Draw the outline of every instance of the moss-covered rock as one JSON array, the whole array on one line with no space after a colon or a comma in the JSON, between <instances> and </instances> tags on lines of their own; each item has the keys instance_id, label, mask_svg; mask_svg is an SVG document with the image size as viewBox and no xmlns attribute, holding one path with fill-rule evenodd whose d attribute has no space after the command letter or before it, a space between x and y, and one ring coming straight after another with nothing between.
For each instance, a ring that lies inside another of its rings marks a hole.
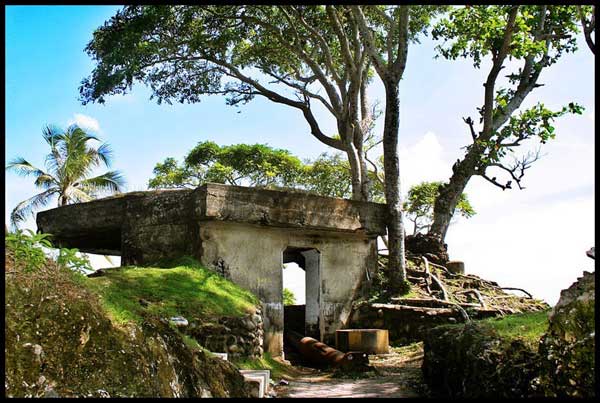
<instances>
[{"instance_id":1,"label":"moss-covered rock","mask_svg":"<svg viewBox=\"0 0 600 403\"><path fill-rule=\"evenodd\" d=\"M180 333L165 323L149 317L138 323L116 325L111 321L96 294L84 287L85 279L50 262L38 272L26 273L12 266L12 259L6 259L5 328L5 395L13 397L35 397L48 396L75 397L80 396L117 397L121 396L170 397L249 397L243 377L232 364L207 355L199 349L191 349L184 341Z\"/></svg>"},{"instance_id":2,"label":"moss-covered rock","mask_svg":"<svg viewBox=\"0 0 600 403\"><path fill-rule=\"evenodd\" d=\"M429 331L424 341L424 360L422 369L425 380L434 393L445 396L475 398L503 398L526 397L531 395L530 381L537 375L539 366L535 349L523 339L502 337L492 327L474 323L464 325L440 326Z\"/></svg>"},{"instance_id":3,"label":"moss-covered rock","mask_svg":"<svg viewBox=\"0 0 600 403\"><path fill-rule=\"evenodd\" d=\"M584 272L583 276L567 289L563 290L559 301L551 313L548 330L542 339L540 344L541 370L540 376L534 382L534 386L540 395L554 397L595 397L595 273Z\"/></svg>"}]
</instances>

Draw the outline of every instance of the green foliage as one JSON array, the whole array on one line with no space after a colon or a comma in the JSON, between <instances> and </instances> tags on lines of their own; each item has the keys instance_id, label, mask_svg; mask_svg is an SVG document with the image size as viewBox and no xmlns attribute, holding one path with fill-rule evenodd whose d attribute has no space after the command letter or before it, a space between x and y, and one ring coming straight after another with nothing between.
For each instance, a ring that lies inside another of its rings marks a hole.
<instances>
[{"instance_id":1,"label":"green foliage","mask_svg":"<svg viewBox=\"0 0 600 403\"><path fill-rule=\"evenodd\" d=\"M270 372L271 379L278 379L296 375L297 371L291 366L274 359L270 353L266 352L262 357L257 359L241 358L233 361L233 364L240 369L255 370L261 370L268 369Z\"/></svg>"},{"instance_id":2,"label":"green foliage","mask_svg":"<svg viewBox=\"0 0 600 403\"><path fill-rule=\"evenodd\" d=\"M112 152L108 144L104 143L96 148L89 145L89 141L100 141L97 137L92 135L75 125L71 125L65 130L58 129L48 126L43 131L43 137L50 148L50 152L45 158L47 171L37 168L22 157L15 158L5 168L22 176L33 176L35 180L34 185L44 191L26 200L19 203L11 213L11 224L15 227L21 222L25 220L27 215L35 210L48 204L52 197L58 196L58 206L74 203L89 201L97 197L104 192L120 192L124 184L124 180L118 171L110 171L94 177L90 177L93 169L101 165L110 166L112 156Z\"/></svg>"},{"instance_id":3,"label":"green foliage","mask_svg":"<svg viewBox=\"0 0 600 403\"><path fill-rule=\"evenodd\" d=\"M296 303L295 295L294 294L291 290L287 288L283 288L283 301L284 305L295 305Z\"/></svg>"},{"instance_id":4,"label":"green foliage","mask_svg":"<svg viewBox=\"0 0 600 403\"><path fill-rule=\"evenodd\" d=\"M62 267L67 268L85 275L88 272L93 271L91 264L88 257L84 254L80 254L81 256L76 255L80 252L75 248L70 249L68 248L61 248L58 255L56 259L58 265Z\"/></svg>"},{"instance_id":5,"label":"green foliage","mask_svg":"<svg viewBox=\"0 0 600 403\"><path fill-rule=\"evenodd\" d=\"M352 190L351 186L352 180L349 162L341 153L327 154L329 153L322 153L313 161L307 160L303 170L297 181L297 186L308 191L324 196L336 197L350 199L352 196ZM370 194L370 200L378 202L384 202L384 190L382 185L377 179L373 171L369 171L368 177L371 181Z\"/></svg>"},{"instance_id":6,"label":"green foliage","mask_svg":"<svg viewBox=\"0 0 600 403\"><path fill-rule=\"evenodd\" d=\"M85 51L98 62L90 77L84 79L80 88L83 103L93 101L104 102L105 95L125 93L136 80L149 86L158 102L178 102L197 103L203 94L228 95L227 104L232 105L249 102L266 83L258 84L256 80L240 79L243 69L256 69L268 75L276 75L291 84L288 88L299 89L306 83L300 79L309 76L308 56L326 72L325 66L329 61L333 70L326 73L343 77L346 69L334 30L328 22L325 6L295 7L249 6L126 6L96 31ZM320 52L321 41L310 40L312 33L309 26L330 44L330 53ZM301 25L299 15L307 25ZM177 42L167 39L177 37Z\"/></svg>"},{"instance_id":7,"label":"green foliage","mask_svg":"<svg viewBox=\"0 0 600 403\"><path fill-rule=\"evenodd\" d=\"M350 169L348 161L339 153L331 154L323 153L318 158L313 161L307 161L300 178L300 182L303 188L309 191L320 195L344 198L350 198L352 194Z\"/></svg>"},{"instance_id":8,"label":"green foliage","mask_svg":"<svg viewBox=\"0 0 600 403\"><path fill-rule=\"evenodd\" d=\"M132 321L141 323L144 317L166 318L174 316L183 316L190 320L198 319L204 322L222 316L240 316L253 311L258 301L254 295L215 273L202 267L199 263L188 257L173 263L171 268L140 267L127 267L109 270L102 277L87 278L87 286L101 296L103 306L115 321L121 323Z\"/></svg>"},{"instance_id":9,"label":"green foliage","mask_svg":"<svg viewBox=\"0 0 600 403\"><path fill-rule=\"evenodd\" d=\"M486 55L494 57L500 52L506 30L509 13L514 9L515 5L475 5L454 8L448 17L442 18L435 26L432 31L433 39L442 39L446 42L437 46L438 53L448 59L471 58L475 67L479 68ZM552 52L538 62L547 65L554 63L564 52L572 52L577 49L576 40L573 33L577 32L576 17L576 8L572 6L548 6L546 10L544 36L538 35L532 28L539 24L543 8L539 6L518 6L519 10L516 16L514 33L508 49L509 57L521 59L527 56L536 57L542 56L551 48Z\"/></svg>"},{"instance_id":10,"label":"green foliage","mask_svg":"<svg viewBox=\"0 0 600 403\"><path fill-rule=\"evenodd\" d=\"M520 339L535 349L537 349L541 336L545 333L548 328L548 319L549 311L545 310L543 311L531 312L509 315L497 318L484 319L479 322L483 325L495 330L499 336L510 339Z\"/></svg>"},{"instance_id":11,"label":"green foliage","mask_svg":"<svg viewBox=\"0 0 600 403\"><path fill-rule=\"evenodd\" d=\"M433 219L433 213L435 201L439 194L439 187L443 184L440 182L423 182L413 186L409 189L407 200L404 204L404 209L409 220L413 222L414 226L413 235L424 229L428 229ZM476 214L469 201L466 193L462 193L456 206L455 211L464 217L469 218Z\"/></svg>"},{"instance_id":12,"label":"green foliage","mask_svg":"<svg viewBox=\"0 0 600 403\"><path fill-rule=\"evenodd\" d=\"M182 165L178 165L175 159L169 157L162 163L156 165L153 172L155 177L150 179L149 188L162 188L197 187L205 182L226 183L232 185L239 185L246 184L252 186L268 187L279 186L293 186L302 168L302 162L286 150L277 149L261 144L240 144L225 146L220 146L211 141L201 142L187 154Z\"/></svg>"},{"instance_id":13,"label":"green foliage","mask_svg":"<svg viewBox=\"0 0 600 403\"><path fill-rule=\"evenodd\" d=\"M23 268L24 272L33 272L38 270L47 264L48 258L46 254L42 248L52 248L53 246L50 241L52 234L37 234L28 228L24 231L19 229L13 233L10 233L5 236L5 247L12 252L14 266L18 266ZM78 256L78 249L60 248L56 259L56 263L59 268L69 269L81 273L93 270L86 255Z\"/></svg>"},{"instance_id":14,"label":"green foliage","mask_svg":"<svg viewBox=\"0 0 600 403\"><path fill-rule=\"evenodd\" d=\"M40 269L46 262L47 258L41 247L51 248L52 246L49 240L50 234L37 234L27 228L25 231L19 230L13 233L10 233L5 236L5 246L12 251L14 260L14 266L21 265L26 273Z\"/></svg>"}]
</instances>

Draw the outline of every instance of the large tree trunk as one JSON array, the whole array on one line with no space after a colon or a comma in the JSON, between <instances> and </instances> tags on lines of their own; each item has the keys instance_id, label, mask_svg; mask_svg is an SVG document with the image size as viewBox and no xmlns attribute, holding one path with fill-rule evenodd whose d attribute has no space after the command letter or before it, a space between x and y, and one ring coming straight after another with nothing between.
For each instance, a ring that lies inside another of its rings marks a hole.
<instances>
[{"instance_id":1,"label":"large tree trunk","mask_svg":"<svg viewBox=\"0 0 600 403\"><path fill-rule=\"evenodd\" d=\"M442 243L444 242L451 219L459 201L461 195L464 191L470 179L475 173L476 150L474 146L467 154L465 158L457 162L453 167L453 173L448 182L440 186L439 194L435 201L434 208L434 218L429 233L437 235Z\"/></svg>"},{"instance_id":2,"label":"large tree trunk","mask_svg":"<svg viewBox=\"0 0 600 403\"><path fill-rule=\"evenodd\" d=\"M347 154L350 167L352 188L352 200L367 201L368 199L368 194L366 197L363 193L361 167L360 157L357 150L351 143L346 153Z\"/></svg>"},{"instance_id":3,"label":"large tree trunk","mask_svg":"<svg viewBox=\"0 0 600 403\"><path fill-rule=\"evenodd\" d=\"M402 212L398 150L399 106L398 83L386 83L386 105L383 138L385 184L385 192L388 216L388 238L389 260L388 267L390 279L390 291L397 291L406 278L404 239L404 230Z\"/></svg>"}]
</instances>

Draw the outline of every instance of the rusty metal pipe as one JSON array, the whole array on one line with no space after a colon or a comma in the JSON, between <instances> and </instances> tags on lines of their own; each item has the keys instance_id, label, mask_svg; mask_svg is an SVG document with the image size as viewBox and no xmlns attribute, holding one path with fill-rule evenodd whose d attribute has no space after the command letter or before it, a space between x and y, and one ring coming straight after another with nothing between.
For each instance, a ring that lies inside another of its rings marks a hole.
<instances>
[{"instance_id":1,"label":"rusty metal pipe","mask_svg":"<svg viewBox=\"0 0 600 403\"><path fill-rule=\"evenodd\" d=\"M368 366L368 357L366 353L362 352L350 352L344 353L329 346L311 337L305 337L295 331L289 330L285 332L286 337L294 348L309 362L317 366L330 366L347 370L354 369L362 369Z\"/></svg>"}]
</instances>

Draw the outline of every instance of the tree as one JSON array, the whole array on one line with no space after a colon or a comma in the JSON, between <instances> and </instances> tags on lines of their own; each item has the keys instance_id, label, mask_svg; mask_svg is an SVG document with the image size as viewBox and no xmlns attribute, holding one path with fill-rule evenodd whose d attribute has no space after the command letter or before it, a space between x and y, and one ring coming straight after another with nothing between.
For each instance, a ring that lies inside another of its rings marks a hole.
<instances>
[{"instance_id":1,"label":"tree","mask_svg":"<svg viewBox=\"0 0 600 403\"><path fill-rule=\"evenodd\" d=\"M295 187L324 196L344 198L351 198L351 170L348 161L339 153L330 154L324 153L314 160L306 160L301 174L298 178ZM368 174L371 185L369 189L369 200L377 202L384 202L383 182L382 184L374 171L369 170Z\"/></svg>"},{"instance_id":2,"label":"tree","mask_svg":"<svg viewBox=\"0 0 600 403\"><path fill-rule=\"evenodd\" d=\"M294 294L291 290L287 288L283 288L283 301L284 305L295 305L296 303L295 295Z\"/></svg>"},{"instance_id":3,"label":"tree","mask_svg":"<svg viewBox=\"0 0 600 403\"><path fill-rule=\"evenodd\" d=\"M441 182L423 182L411 187L408 193L407 200L403 206L408 218L413 224L413 235L424 230L429 231L433 217L433 211L435 200L438 195L439 189ZM466 193L462 193L457 204L456 209L464 218L469 218L476 214L469 201Z\"/></svg>"},{"instance_id":4,"label":"tree","mask_svg":"<svg viewBox=\"0 0 600 403\"><path fill-rule=\"evenodd\" d=\"M400 102L399 93L399 83L403 76L407 61L409 40L418 41L418 35L426 31L430 18L446 8L435 6L351 6L353 21L365 44L371 63L385 87L385 107L383 137L383 147L385 190L385 197L388 208L388 261L391 290L406 290L406 266L404 248L404 227L402 213L402 203L400 191L400 169L398 153L399 109Z\"/></svg>"},{"instance_id":5,"label":"tree","mask_svg":"<svg viewBox=\"0 0 600 403\"><path fill-rule=\"evenodd\" d=\"M176 188L185 187L194 188L206 182L226 183L232 185L245 185L261 187L293 187L302 169L302 162L286 150L272 148L262 144L240 144L225 146L220 146L211 141L204 141L197 144L186 156L182 165L178 165L177 161L171 157L156 165L153 171L155 176L149 180L149 188Z\"/></svg>"},{"instance_id":6,"label":"tree","mask_svg":"<svg viewBox=\"0 0 600 403\"><path fill-rule=\"evenodd\" d=\"M219 94L228 96L228 104L236 105L250 101L257 95L301 111L309 126L312 135L325 144L346 153L351 171L353 200L368 200L370 183L363 146L366 133L373 122L366 91L371 78L370 67L372 63L386 87L386 114L383 141L390 252L389 261L392 284L405 282L404 237L399 189L399 167L397 151L399 103L398 84L405 67L408 41L424 31L430 18L441 7L372 7L363 15L361 9L342 6L127 6L96 31L85 51L97 62L91 76L83 80L80 88L81 102L104 102L105 95L126 93L136 80L148 84L159 101L199 102L202 95ZM336 120L337 133L325 134L316 120L312 103L317 103ZM267 83L261 81L257 72L274 81ZM366 21L372 25L372 31L366 28Z\"/></svg>"},{"instance_id":7,"label":"tree","mask_svg":"<svg viewBox=\"0 0 600 403\"><path fill-rule=\"evenodd\" d=\"M58 196L58 206L81 202L90 201L103 192L120 192L124 184L124 180L118 171L109 171L98 176L90 177L94 168L104 165L110 168L112 152L108 144L103 143L97 147L90 146L89 141L100 141L97 137L87 133L76 125L71 125L65 131L49 126L43 129L43 138L50 147L50 152L46 158L46 171L34 166L22 157L15 158L5 168L22 176L33 176L35 180L34 184L44 191L19 203L11 213L11 224L16 228L19 222L25 221L27 215L35 210L48 204L54 196Z\"/></svg>"},{"instance_id":8,"label":"tree","mask_svg":"<svg viewBox=\"0 0 600 403\"><path fill-rule=\"evenodd\" d=\"M576 43L573 33L577 32L576 8L572 6L476 6L455 8L448 18L441 19L433 30L433 38L445 40L437 48L440 55L448 59L471 58L475 68L479 68L486 57L491 58L491 64L484 87L484 102L479 111L481 130L477 131L475 121L470 117L462 118L468 127L472 143L465 147L466 151L464 157L456 161L452 168L453 173L448 182L441 185L434 209L434 219L430 233L445 239L450 221L466 185L473 176L479 176L504 190L510 189L514 183L522 190L521 181L526 171L540 156L539 150L515 157L514 150L528 140L537 140L542 144L555 137L553 120L567 113L581 113L582 107L572 103L557 111L550 110L541 103L520 112L516 113L525 99L539 84L538 79L542 71L558 61L565 52L576 51ZM520 68L505 75L508 85L497 88L500 73L511 59L520 63ZM508 175L508 180L504 184L497 174ZM506 160L510 154L514 157L512 162Z\"/></svg>"},{"instance_id":9,"label":"tree","mask_svg":"<svg viewBox=\"0 0 600 403\"><path fill-rule=\"evenodd\" d=\"M104 102L106 95L126 93L136 80L149 85L158 102L198 103L203 95L227 95L227 104L238 106L259 95L279 104L294 108L303 114L313 136L325 144L345 153L350 164L353 200L368 200L369 183L363 149L364 133L371 123L366 91L369 80L369 60L355 26L347 23L350 13L347 9L324 6L126 6L96 31L85 51L97 62L91 76L83 80L80 88L81 102ZM315 116L315 103L335 120L337 133L324 134Z\"/></svg>"},{"instance_id":10,"label":"tree","mask_svg":"<svg viewBox=\"0 0 600 403\"><path fill-rule=\"evenodd\" d=\"M595 53L595 44L592 35L595 31L595 5L591 6L583 6L579 5L577 9L585 39L588 46L594 55Z\"/></svg>"}]
</instances>

